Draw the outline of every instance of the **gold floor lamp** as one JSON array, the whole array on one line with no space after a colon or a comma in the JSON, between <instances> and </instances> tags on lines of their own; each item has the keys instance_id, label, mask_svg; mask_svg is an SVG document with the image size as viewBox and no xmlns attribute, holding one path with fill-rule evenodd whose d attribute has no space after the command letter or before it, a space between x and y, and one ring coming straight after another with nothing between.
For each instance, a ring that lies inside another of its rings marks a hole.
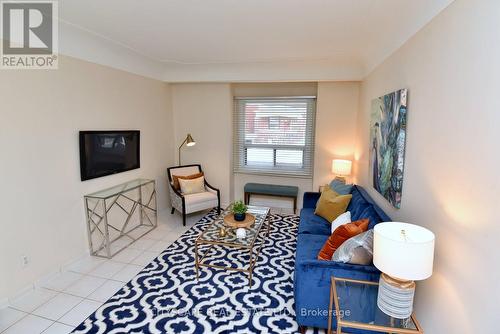
<instances>
[{"instance_id":1,"label":"gold floor lamp","mask_svg":"<svg viewBox=\"0 0 500 334\"><path fill-rule=\"evenodd\" d=\"M178 152L178 164L180 167L181 163L181 149L184 144L189 147L194 146L196 143L190 134L187 134L186 138L185 139L181 144L179 147Z\"/></svg>"}]
</instances>

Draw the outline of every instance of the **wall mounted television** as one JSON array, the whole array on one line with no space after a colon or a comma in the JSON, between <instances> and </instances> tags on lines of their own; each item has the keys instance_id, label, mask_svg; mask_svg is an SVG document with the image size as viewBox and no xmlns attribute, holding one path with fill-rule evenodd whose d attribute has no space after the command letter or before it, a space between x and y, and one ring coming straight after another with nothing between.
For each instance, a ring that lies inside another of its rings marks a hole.
<instances>
[{"instance_id":1,"label":"wall mounted television","mask_svg":"<svg viewBox=\"0 0 500 334\"><path fill-rule=\"evenodd\" d=\"M108 131L79 131L80 163L81 180L83 181L130 170L140 168L140 131L136 130L127 130L121 131L112 130Z\"/></svg>"}]
</instances>

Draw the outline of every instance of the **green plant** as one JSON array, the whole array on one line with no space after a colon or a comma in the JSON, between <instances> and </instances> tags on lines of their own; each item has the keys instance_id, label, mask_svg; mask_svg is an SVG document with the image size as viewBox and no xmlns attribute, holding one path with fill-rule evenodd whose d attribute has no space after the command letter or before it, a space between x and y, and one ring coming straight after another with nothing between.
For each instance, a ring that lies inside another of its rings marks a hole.
<instances>
[{"instance_id":1,"label":"green plant","mask_svg":"<svg viewBox=\"0 0 500 334\"><path fill-rule=\"evenodd\" d=\"M247 209L248 209L246 205L240 200L241 201L236 201L232 204L231 211L234 213L238 214L242 214L246 213Z\"/></svg>"}]
</instances>

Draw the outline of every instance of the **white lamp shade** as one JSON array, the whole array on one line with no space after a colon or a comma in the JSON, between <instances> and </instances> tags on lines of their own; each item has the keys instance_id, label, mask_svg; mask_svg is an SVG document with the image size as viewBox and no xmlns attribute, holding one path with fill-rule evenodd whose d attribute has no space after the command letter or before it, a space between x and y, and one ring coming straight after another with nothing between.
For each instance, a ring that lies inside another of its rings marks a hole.
<instances>
[{"instance_id":1,"label":"white lamp shade","mask_svg":"<svg viewBox=\"0 0 500 334\"><path fill-rule=\"evenodd\" d=\"M332 173L337 175L346 176L351 175L352 161L348 160L334 159L332 162Z\"/></svg>"},{"instance_id":2,"label":"white lamp shade","mask_svg":"<svg viewBox=\"0 0 500 334\"><path fill-rule=\"evenodd\" d=\"M406 280L422 280L431 276L433 269L434 247L435 237L433 233L427 229L416 225L398 222L387 222L375 225L374 232L374 242L373 261L375 266L382 272L395 278Z\"/></svg>"}]
</instances>

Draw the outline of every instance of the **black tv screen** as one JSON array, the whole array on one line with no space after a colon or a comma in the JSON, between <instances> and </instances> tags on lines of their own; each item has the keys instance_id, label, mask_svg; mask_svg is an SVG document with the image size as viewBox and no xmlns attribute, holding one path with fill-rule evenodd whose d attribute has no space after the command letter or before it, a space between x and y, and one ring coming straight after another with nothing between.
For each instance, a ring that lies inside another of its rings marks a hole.
<instances>
[{"instance_id":1,"label":"black tv screen","mask_svg":"<svg viewBox=\"0 0 500 334\"><path fill-rule=\"evenodd\" d=\"M81 180L82 181L135 169L140 167L140 131L134 130L129 131L80 131L79 135Z\"/></svg>"}]
</instances>

